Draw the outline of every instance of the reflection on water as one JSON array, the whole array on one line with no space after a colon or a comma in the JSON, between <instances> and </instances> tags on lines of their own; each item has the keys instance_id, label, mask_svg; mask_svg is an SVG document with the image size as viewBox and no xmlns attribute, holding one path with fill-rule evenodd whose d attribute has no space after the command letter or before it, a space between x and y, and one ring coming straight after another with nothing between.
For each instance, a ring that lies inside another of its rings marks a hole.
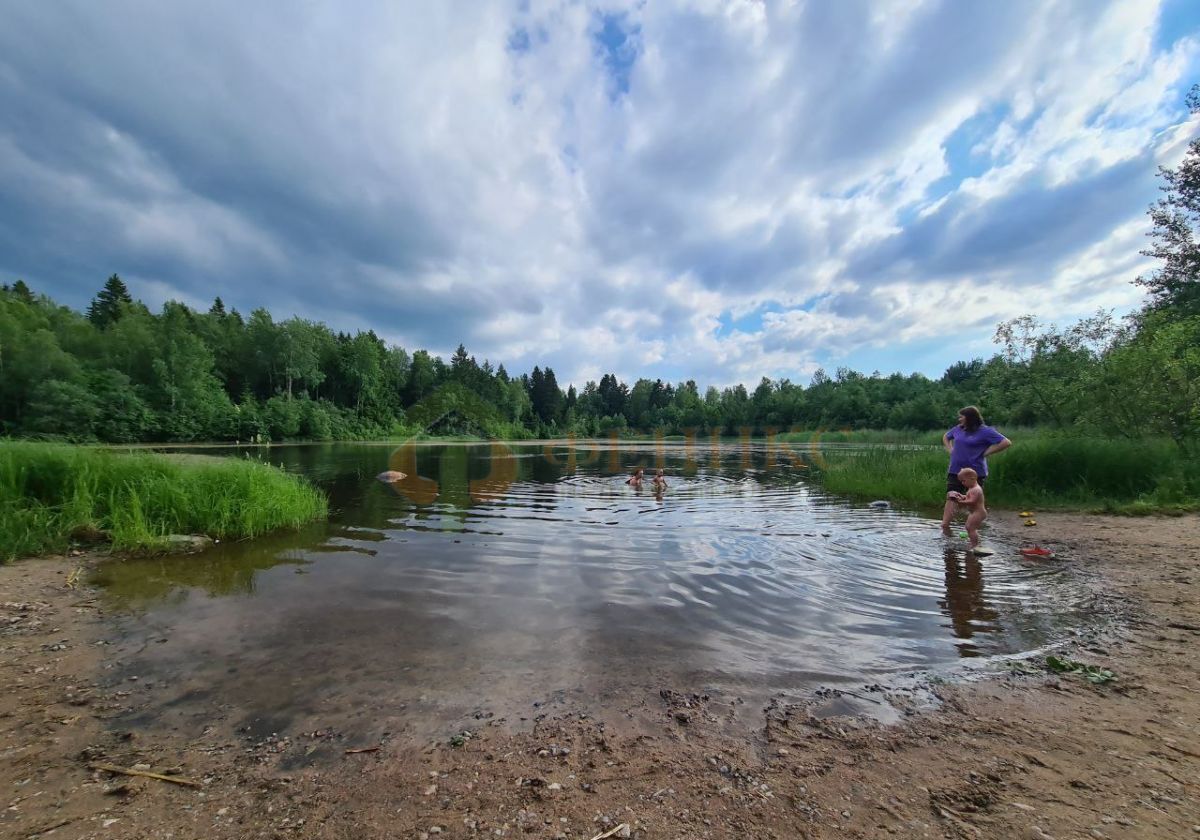
<instances>
[{"instance_id":1,"label":"reflection on water","mask_svg":"<svg viewBox=\"0 0 1200 840\"><path fill-rule=\"evenodd\" d=\"M197 715L219 701L282 725L296 718L449 720L481 708L514 715L553 694L599 705L614 689L671 686L753 694L874 679L897 671L1034 647L1077 618L1076 590L1055 565L1024 562L1004 541L992 540L997 554L982 561L941 540L937 521L917 512L872 509L827 496L809 481L801 458L763 446L631 447L583 442L575 445L283 446L262 450L263 458L314 479L331 497L331 520L300 532L221 546L206 555L109 564L98 573L109 601L126 615L128 669L167 681L156 714ZM671 486L663 493L626 486L622 479L637 466L665 468ZM374 480L383 469L399 469L409 477L391 486Z\"/></svg>"}]
</instances>

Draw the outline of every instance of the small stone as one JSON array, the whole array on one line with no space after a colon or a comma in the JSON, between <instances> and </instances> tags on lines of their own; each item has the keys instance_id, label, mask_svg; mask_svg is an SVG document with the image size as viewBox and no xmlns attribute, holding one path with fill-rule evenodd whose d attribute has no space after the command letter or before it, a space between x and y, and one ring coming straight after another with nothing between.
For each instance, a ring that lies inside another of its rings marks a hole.
<instances>
[{"instance_id":1,"label":"small stone","mask_svg":"<svg viewBox=\"0 0 1200 840\"><path fill-rule=\"evenodd\" d=\"M440 826L432 826L429 830L430 835L440 834L443 832L443 828Z\"/></svg>"},{"instance_id":2,"label":"small stone","mask_svg":"<svg viewBox=\"0 0 1200 840\"><path fill-rule=\"evenodd\" d=\"M229 809L228 807L222 807L216 812L217 816L224 816L228 813Z\"/></svg>"},{"instance_id":3,"label":"small stone","mask_svg":"<svg viewBox=\"0 0 1200 840\"><path fill-rule=\"evenodd\" d=\"M786 748L781 748L777 750L777 755L783 757L790 755L790 751Z\"/></svg>"},{"instance_id":4,"label":"small stone","mask_svg":"<svg viewBox=\"0 0 1200 840\"><path fill-rule=\"evenodd\" d=\"M631 830L629 824L623 824L616 835L621 838L629 838L631 835Z\"/></svg>"},{"instance_id":5,"label":"small stone","mask_svg":"<svg viewBox=\"0 0 1200 840\"><path fill-rule=\"evenodd\" d=\"M563 786L559 783L555 782L548 785L546 790L553 791L561 791Z\"/></svg>"},{"instance_id":6,"label":"small stone","mask_svg":"<svg viewBox=\"0 0 1200 840\"><path fill-rule=\"evenodd\" d=\"M851 817L851 812L847 810L842 810L841 815L842 817L847 819Z\"/></svg>"},{"instance_id":7,"label":"small stone","mask_svg":"<svg viewBox=\"0 0 1200 840\"><path fill-rule=\"evenodd\" d=\"M146 763L137 763L133 765L132 769L142 771L148 771L151 769L151 765Z\"/></svg>"},{"instance_id":8,"label":"small stone","mask_svg":"<svg viewBox=\"0 0 1200 840\"><path fill-rule=\"evenodd\" d=\"M430 785L423 790L423 796L430 796L435 795L438 789L437 785Z\"/></svg>"}]
</instances>

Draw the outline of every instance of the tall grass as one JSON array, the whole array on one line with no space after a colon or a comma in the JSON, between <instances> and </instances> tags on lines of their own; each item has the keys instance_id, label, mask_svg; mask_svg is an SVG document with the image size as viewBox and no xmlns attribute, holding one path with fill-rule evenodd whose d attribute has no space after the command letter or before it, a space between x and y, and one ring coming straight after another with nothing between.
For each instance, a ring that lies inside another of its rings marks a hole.
<instances>
[{"instance_id":1,"label":"tall grass","mask_svg":"<svg viewBox=\"0 0 1200 840\"><path fill-rule=\"evenodd\" d=\"M302 479L260 463L223 458L171 457L153 454L126 454L67 445L0 441L0 560L66 548L73 534L103 535L118 550L153 550L162 547L167 534L204 534L216 538L250 537L283 527L295 527L327 514L326 498Z\"/></svg>"},{"instance_id":2,"label":"tall grass","mask_svg":"<svg viewBox=\"0 0 1200 840\"><path fill-rule=\"evenodd\" d=\"M943 431L921 431L898 429L846 429L832 430L791 431L779 433L774 439L783 443L824 444L830 443L885 444L906 445L913 444L938 445Z\"/></svg>"},{"instance_id":3,"label":"tall grass","mask_svg":"<svg viewBox=\"0 0 1200 840\"><path fill-rule=\"evenodd\" d=\"M1138 441L1042 435L1016 440L1011 448L989 459L990 474L985 486L988 504L1005 507L1080 508L1132 512L1170 511L1200 507L1200 464L1167 439ZM944 496L948 458L942 450L869 449L826 452L819 472L828 491L850 495L940 505Z\"/></svg>"}]
</instances>

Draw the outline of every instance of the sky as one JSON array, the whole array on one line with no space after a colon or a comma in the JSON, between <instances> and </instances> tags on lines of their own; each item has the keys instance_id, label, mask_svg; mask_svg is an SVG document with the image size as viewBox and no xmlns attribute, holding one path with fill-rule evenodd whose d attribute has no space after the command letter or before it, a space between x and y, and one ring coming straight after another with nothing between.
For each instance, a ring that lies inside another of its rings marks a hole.
<instances>
[{"instance_id":1,"label":"sky","mask_svg":"<svg viewBox=\"0 0 1200 840\"><path fill-rule=\"evenodd\" d=\"M1122 314L1139 306L1147 205L1158 196L1157 166L1177 164L1200 123L1183 104L1188 87L1200 80L1200 4L1192 0L1011 0L1000 4L929 0L562 2L555 0L401 2L72 0L0 0L0 272L81 309L113 272L153 308L172 298L206 310L216 295L244 313L266 306L277 319L298 316L448 357L459 343L515 373L550 365L561 383L583 384L604 374L753 386L764 376L806 383L818 367L939 375L953 361L991 354L996 323L1025 313L1062 324L1106 308Z\"/></svg>"}]
</instances>

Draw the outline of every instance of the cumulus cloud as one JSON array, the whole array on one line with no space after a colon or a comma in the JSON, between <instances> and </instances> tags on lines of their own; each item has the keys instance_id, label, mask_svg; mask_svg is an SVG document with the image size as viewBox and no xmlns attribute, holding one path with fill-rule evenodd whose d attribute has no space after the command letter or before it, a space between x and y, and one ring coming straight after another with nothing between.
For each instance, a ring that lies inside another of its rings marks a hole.
<instances>
[{"instance_id":1,"label":"cumulus cloud","mask_svg":"<svg viewBox=\"0 0 1200 840\"><path fill-rule=\"evenodd\" d=\"M1155 197L1154 166L1175 161L1196 126L1188 123L1181 96L1196 75L1200 42L1144 0L1092 5L1046 0L982 5L933 0L804 4L753 0L351 4L159 4L65 0L51 4L8 4L0 37L0 271L81 307L113 270L152 304L172 297L201 304L219 293L229 304L324 320L339 329L369 328L402 345L447 354L459 343L516 371L547 363L577 385L604 372L753 384L761 375L801 378L866 346L894 346L896 367L905 370L905 349L959 331L939 365L989 336L996 320L1025 312L1062 317L1136 306L1145 205Z\"/></svg>"}]
</instances>

